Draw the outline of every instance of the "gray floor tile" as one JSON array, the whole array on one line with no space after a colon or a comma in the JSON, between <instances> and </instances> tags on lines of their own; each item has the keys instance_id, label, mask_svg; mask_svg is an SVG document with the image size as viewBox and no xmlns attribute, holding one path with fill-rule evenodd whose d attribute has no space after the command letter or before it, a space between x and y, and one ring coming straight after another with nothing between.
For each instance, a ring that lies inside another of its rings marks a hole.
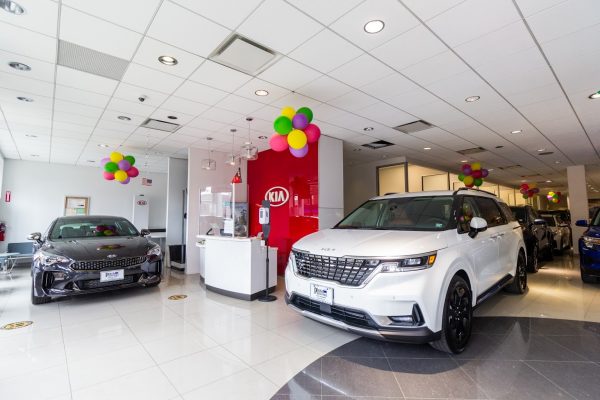
<instances>
[{"instance_id":1,"label":"gray floor tile","mask_svg":"<svg viewBox=\"0 0 600 400\"><path fill-rule=\"evenodd\" d=\"M527 364L545 376L577 399L598 399L600 396L600 365L590 362L527 362Z\"/></svg>"},{"instance_id":2,"label":"gray floor tile","mask_svg":"<svg viewBox=\"0 0 600 400\"><path fill-rule=\"evenodd\" d=\"M344 357L342 356L360 357L383 358L385 355L382 346L383 341L378 341L366 338L360 338L339 347L331 352L326 356L335 356Z\"/></svg>"},{"instance_id":3,"label":"gray floor tile","mask_svg":"<svg viewBox=\"0 0 600 400\"><path fill-rule=\"evenodd\" d=\"M473 322L473 333L498 334L507 334L514 331L521 332L530 332L530 318L522 318L490 317L486 317L484 318L475 318Z\"/></svg>"},{"instance_id":4,"label":"gray floor tile","mask_svg":"<svg viewBox=\"0 0 600 400\"><path fill-rule=\"evenodd\" d=\"M277 394L293 395L297 397L309 397L312 395L321 395L322 376L321 369L322 359L318 359L296 375L277 392Z\"/></svg>"},{"instance_id":5,"label":"gray floor tile","mask_svg":"<svg viewBox=\"0 0 600 400\"><path fill-rule=\"evenodd\" d=\"M383 343L382 347L386 357L391 358L449 358L449 355L434 349L428 344L413 344L391 343Z\"/></svg>"},{"instance_id":6,"label":"gray floor tile","mask_svg":"<svg viewBox=\"0 0 600 400\"><path fill-rule=\"evenodd\" d=\"M600 362L600 337L584 336L549 336L550 340L559 344L578 354L587 360L596 362Z\"/></svg>"},{"instance_id":7,"label":"gray floor tile","mask_svg":"<svg viewBox=\"0 0 600 400\"><path fill-rule=\"evenodd\" d=\"M600 335L600 324L577 321L553 319L541 318L531 318L531 331L533 335L583 335L587 336Z\"/></svg>"}]
</instances>

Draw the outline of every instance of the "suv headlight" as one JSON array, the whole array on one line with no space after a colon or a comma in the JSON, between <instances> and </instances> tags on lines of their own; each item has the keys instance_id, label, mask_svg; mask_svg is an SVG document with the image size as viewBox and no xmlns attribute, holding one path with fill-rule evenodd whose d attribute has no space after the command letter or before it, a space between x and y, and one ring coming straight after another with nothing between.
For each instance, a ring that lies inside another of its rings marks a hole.
<instances>
[{"instance_id":1,"label":"suv headlight","mask_svg":"<svg viewBox=\"0 0 600 400\"><path fill-rule=\"evenodd\" d=\"M45 266L51 266L57 264L67 264L72 261L70 258L63 256L45 252L43 251L38 251L34 257L36 261Z\"/></svg>"},{"instance_id":2,"label":"suv headlight","mask_svg":"<svg viewBox=\"0 0 600 400\"><path fill-rule=\"evenodd\" d=\"M381 272L385 273L394 272L404 272L420 270L425 269L432 267L436 259L437 254L435 253L425 255L395 260L383 260L378 264L381 268Z\"/></svg>"},{"instance_id":3,"label":"suv headlight","mask_svg":"<svg viewBox=\"0 0 600 400\"><path fill-rule=\"evenodd\" d=\"M160 257L162 253L161 249L159 245L155 245L148 250L146 255L147 255L150 260L152 260Z\"/></svg>"},{"instance_id":4,"label":"suv headlight","mask_svg":"<svg viewBox=\"0 0 600 400\"><path fill-rule=\"evenodd\" d=\"M596 246L600 246L600 238L593 237L587 236L583 236L582 239L583 239L583 243L586 248L593 249L595 245Z\"/></svg>"},{"instance_id":5,"label":"suv headlight","mask_svg":"<svg viewBox=\"0 0 600 400\"><path fill-rule=\"evenodd\" d=\"M290 266L291 267L294 274L298 273L297 272L297 269L293 252L290 252L290 254L288 260L288 266Z\"/></svg>"}]
</instances>

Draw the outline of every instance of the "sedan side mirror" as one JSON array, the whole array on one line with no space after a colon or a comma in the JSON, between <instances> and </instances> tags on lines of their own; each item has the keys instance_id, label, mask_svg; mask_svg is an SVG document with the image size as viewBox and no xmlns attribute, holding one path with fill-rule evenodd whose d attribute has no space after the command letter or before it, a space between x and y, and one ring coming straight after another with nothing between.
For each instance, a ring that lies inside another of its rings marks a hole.
<instances>
[{"instance_id":1,"label":"sedan side mirror","mask_svg":"<svg viewBox=\"0 0 600 400\"><path fill-rule=\"evenodd\" d=\"M577 220L576 222L576 226L581 227L588 227L588 221L584 219L580 220Z\"/></svg>"},{"instance_id":2,"label":"sedan side mirror","mask_svg":"<svg viewBox=\"0 0 600 400\"><path fill-rule=\"evenodd\" d=\"M483 232L483 231L487 230L487 221L484 219L480 217L473 217L470 222L470 230L468 234L470 238L475 238L479 232Z\"/></svg>"},{"instance_id":3,"label":"sedan side mirror","mask_svg":"<svg viewBox=\"0 0 600 400\"><path fill-rule=\"evenodd\" d=\"M537 225L545 225L547 224L546 220L537 218L534 220L534 224Z\"/></svg>"},{"instance_id":4,"label":"sedan side mirror","mask_svg":"<svg viewBox=\"0 0 600 400\"><path fill-rule=\"evenodd\" d=\"M42 236L40 232L34 232L27 236L27 240L35 241L37 242L41 242L41 236Z\"/></svg>"},{"instance_id":5,"label":"sedan side mirror","mask_svg":"<svg viewBox=\"0 0 600 400\"><path fill-rule=\"evenodd\" d=\"M140 235L143 237L150 236L151 234L150 230L146 229L141 229L140 231Z\"/></svg>"}]
</instances>

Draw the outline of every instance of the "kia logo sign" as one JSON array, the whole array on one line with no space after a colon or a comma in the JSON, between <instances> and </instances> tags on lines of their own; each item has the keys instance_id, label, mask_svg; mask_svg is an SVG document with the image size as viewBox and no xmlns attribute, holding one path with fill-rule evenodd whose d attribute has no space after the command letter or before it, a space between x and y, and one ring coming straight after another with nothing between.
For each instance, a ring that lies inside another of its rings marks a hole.
<instances>
[{"instance_id":1,"label":"kia logo sign","mask_svg":"<svg viewBox=\"0 0 600 400\"><path fill-rule=\"evenodd\" d=\"M269 189L265 194L265 200L269 201L271 207L278 207L286 204L289 199L289 194L288 190L280 186L276 186Z\"/></svg>"},{"instance_id":2,"label":"kia logo sign","mask_svg":"<svg viewBox=\"0 0 600 400\"><path fill-rule=\"evenodd\" d=\"M142 206L143 206L147 205L147 201L145 200L138 200L137 203L137 205Z\"/></svg>"}]
</instances>

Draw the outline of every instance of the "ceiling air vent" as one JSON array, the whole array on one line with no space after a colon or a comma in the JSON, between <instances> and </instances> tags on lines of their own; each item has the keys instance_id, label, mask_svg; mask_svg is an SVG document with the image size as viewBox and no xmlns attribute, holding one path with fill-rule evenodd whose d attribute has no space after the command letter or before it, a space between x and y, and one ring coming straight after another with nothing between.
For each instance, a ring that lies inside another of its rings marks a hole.
<instances>
[{"instance_id":1,"label":"ceiling air vent","mask_svg":"<svg viewBox=\"0 0 600 400\"><path fill-rule=\"evenodd\" d=\"M366 147L372 149L377 149L386 147L391 146L394 144L383 140L379 140L370 143L364 144L361 146Z\"/></svg>"},{"instance_id":2,"label":"ceiling air vent","mask_svg":"<svg viewBox=\"0 0 600 400\"><path fill-rule=\"evenodd\" d=\"M128 60L123 59L65 41L59 40L58 53L58 65L70 68L115 80L121 80L129 63Z\"/></svg>"},{"instance_id":3,"label":"ceiling air vent","mask_svg":"<svg viewBox=\"0 0 600 400\"><path fill-rule=\"evenodd\" d=\"M470 155L480 153L485 151L487 150L481 147L474 147L476 148L471 148L457 151L457 153L464 155Z\"/></svg>"},{"instance_id":4,"label":"ceiling air vent","mask_svg":"<svg viewBox=\"0 0 600 400\"><path fill-rule=\"evenodd\" d=\"M499 165L498 169L503 170L509 170L519 168L523 167L522 166L518 164L514 165L512 165L501 167Z\"/></svg>"},{"instance_id":5,"label":"ceiling air vent","mask_svg":"<svg viewBox=\"0 0 600 400\"><path fill-rule=\"evenodd\" d=\"M413 133L425 130L430 128L434 126L432 125L427 122L422 120L417 121L397 126L392 129L394 129L407 134Z\"/></svg>"},{"instance_id":6,"label":"ceiling air vent","mask_svg":"<svg viewBox=\"0 0 600 400\"><path fill-rule=\"evenodd\" d=\"M181 125L169 122L148 118L140 126L140 127L158 130L168 132L174 132L179 129Z\"/></svg>"},{"instance_id":7,"label":"ceiling air vent","mask_svg":"<svg viewBox=\"0 0 600 400\"><path fill-rule=\"evenodd\" d=\"M223 44L216 49L209 58L214 61L242 72L253 75L260 73L276 60L277 56L276 52L237 34L235 34L223 42Z\"/></svg>"},{"instance_id":8,"label":"ceiling air vent","mask_svg":"<svg viewBox=\"0 0 600 400\"><path fill-rule=\"evenodd\" d=\"M538 155L542 156L554 154L554 152L550 151L546 151L544 152L539 152Z\"/></svg>"}]
</instances>

